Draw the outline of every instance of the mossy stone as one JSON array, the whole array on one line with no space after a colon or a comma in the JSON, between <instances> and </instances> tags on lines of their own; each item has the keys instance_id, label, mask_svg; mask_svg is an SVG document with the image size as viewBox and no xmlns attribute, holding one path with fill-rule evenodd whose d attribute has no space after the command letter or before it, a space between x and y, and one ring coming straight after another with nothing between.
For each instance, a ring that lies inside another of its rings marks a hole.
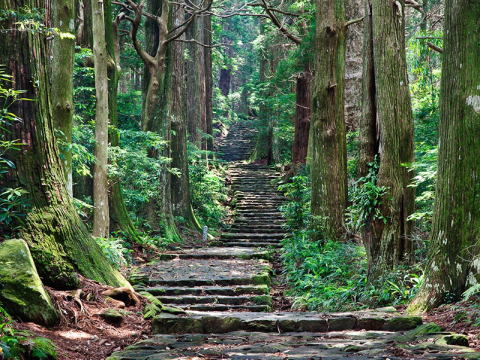
<instances>
[{"instance_id":1,"label":"mossy stone","mask_svg":"<svg viewBox=\"0 0 480 360\"><path fill-rule=\"evenodd\" d=\"M442 344L460 346L468 347L469 345L468 337L466 335L458 334L450 334L442 337L437 343Z\"/></svg>"},{"instance_id":2,"label":"mossy stone","mask_svg":"<svg viewBox=\"0 0 480 360\"><path fill-rule=\"evenodd\" d=\"M384 330L391 331L404 331L413 329L422 324L422 318L417 316L403 316L401 317L395 317L387 320L384 326Z\"/></svg>"},{"instance_id":3,"label":"mossy stone","mask_svg":"<svg viewBox=\"0 0 480 360\"><path fill-rule=\"evenodd\" d=\"M435 323L428 323L417 327L417 328L413 329L402 335L397 336L394 340L398 342L404 343L413 341L414 340L419 337L426 335L439 333L443 331L443 330L440 326Z\"/></svg>"},{"instance_id":4,"label":"mossy stone","mask_svg":"<svg viewBox=\"0 0 480 360\"><path fill-rule=\"evenodd\" d=\"M110 308L101 313L100 315L106 322L116 326L120 326L123 321L124 317L124 315L117 310L112 308Z\"/></svg>"},{"instance_id":5,"label":"mossy stone","mask_svg":"<svg viewBox=\"0 0 480 360\"><path fill-rule=\"evenodd\" d=\"M13 316L25 321L31 321L42 325L51 326L57 324L59 320L59 316L50 297L44 288L41 280L38 274L29 249L27 244L24 240L16 239L8 240L0 244L0 300L8 312Z\"/></svg>"}]
</instances>

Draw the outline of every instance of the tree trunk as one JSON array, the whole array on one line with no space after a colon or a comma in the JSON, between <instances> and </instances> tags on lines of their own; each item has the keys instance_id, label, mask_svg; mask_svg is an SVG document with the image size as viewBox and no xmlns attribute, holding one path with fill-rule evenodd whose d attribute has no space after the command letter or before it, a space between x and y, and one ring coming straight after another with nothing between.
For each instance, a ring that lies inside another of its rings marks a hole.
<instances>
[{"instance_id":1,"label":"tree trunk","mask_svg":"<svg viewBox=\"0 0 480 360\"><path fill-rule=\"evenodd\" d=\"M410 307L410 310L427 310L440 304L447 299L458 298L467 286L478 283L479 265L480 209L478 205L480 201L480 143L477 138L480 133L480 4L467 0L447 0L445 4L444 47L441 92L440 140L436 197L428 261L425 271L425 280L417 296Z\"/></svg>"},{"instance_id":2,"label":"tree trunk","mask_svg":"<svg viewBox=\"0 0 480 360\"><path fill-rule=\"evenodd\" d=\"M109 115L108 80L108 54L106 46L105 32L104 4L103 0L93 0L92 7L93 41L93 51L95 70L96 104L95 131L95 160L93 197L94 207L93 236L107 238L109 235L109 212L108 189L108 119Z\"/></svg>"},{"instance_id":3,"label":"tree trunk","mask_svg":"<svg viewBox=\"0 0 480 360\"><path fill-rule=\"evenodd\" d=\"M292 159L293 164L305 164L308 150L308 145L310 125L311 109L311 81L312 77L310 71L306 70L297 77L296 88L296 103L295 126L293 146Z\"/></svg>"},{"instance_id":4,"label":"tree trunk","mask_svg":"<svg viewBox=\"0 0 480 360\"><path fill-rule=\"evenodd\" d=\"M76 39L76 43L83 48L87 48L91 49L93 42L93 33L92 16L91 18L92 10L92 0L79 0L77 3L77 22Z\"/></svg>"},{"instance_id":5,"label":"tree trunk","mask_svg":"<svg viewBox=\"0 0 480 360\"><path fill-rule=\"evenodd\" d=\"M54 37L51 48L52 52L52 74L51 85L53 112L53 119L55 128L61 132L58 137L62 140L62 144L60 144L61 156L63 163L68 193L73 196L72 165L72 154L70 148L72 141L73 110L73 73L75 42L74 36L75 30L73 26L75 10L75 4L73 0L58 0L52 2L53 22L53 27L57 28L61 33L71 35L73 38L63 35L58 35Z\"/></svg>"},{"instance_id":6,"label":"tree trunk","mask_svg":"<svg viewBox=\"0 0 480 360\"><path fill-rule=\"evenodd\" d=\"M206 148L209 152L214 150L213 123L213 83L212 60L212 48L204 48L205 60L205 81L206 117L205 121L206 125L206 133L207 137L206 142ZM209 14L203 17L204 21L204 41L206 45L211 46L212 44L212 18Z\"/></svg>"},{"instance_id":7,"label":"tree trunk","mask_svg":"<svg viewBox=\"0 0 480 360\"><path fill-rule=\"evenodd\" d=\"M413 175L407 166L414 161L413 140L413 122L406 66L404 5L403 1L369 0L367 4L367 22L365 28L365 56L370 58L365 59L366 72L364 78L364 104L361 137L362 142L361 171L365 172L368 166L364 163L376 157L380 160L377 186L386 188L386 192L378 206L381 215L370 219L364 229L363 235L370 261L369 266L369 279L376 279L397 264L410 261L413 244L410 236L412 224L407 220L414 208L414 189L410 187ZM376 149L379 153L372 153Z\"/></svg>"},{"instance_id":8,"label":"tree trunk","mask_svg":"<svg viewBox=\"0 0 480 360\"><path fill-rule=\"evenodd\" d=\"M345 13L343 0L317 0L317 20L315 62L316 73L313 82L312 121L311 126L312 138L312 161L311 165L312 193L311 207L312 213L316 218L315 222L320 226L320 232L313 236L318 239L325 238L329 239L340 240L344 238L344 216L347 200L346 136L344 114L344 80L345 58Z\"/></svg>"},{"instance_id":9,"label":"tree trunk","mask_svg":"<svg viewBox=\"0 0 480 360\"><path fill-rule=\"evenodd\" d=\"M54 133L50 86L48 79L53 79L47 71L48 55L46 49L47 35L39 31L20 31L15 18L7 18L0 23L0 27L10 31L0 31L0 62L6 64L14 80L12 85L15 90L26 90L22 97L36 100L34 101L18 101L8 109L22 120L14 125L8 134L14 139L18 139L23 143L22 150L11 154L16 166L16 173L19 183L28 193L30 207L20 234L28 243L39 272L45 283L56 288L75 288L79 283L76 270L89 278L115 286L129 285L125 279L108 263L99 247L89 234L77 214L71 197L67 191L64 173ZM24 9L39 9L45 11L45 18L49 18L50 2L35 0L0 0L0 9L20 12Z\"/></svg>"},{"instance_id":10,"label":"tree trunk","mask_svg":"<svg viewBox=\"0 0 480 360\"><path fill-rule=\"evenodd\" d=\"M119 40L116 27L114 30L113 16L111 0L105 0L105 32L106 44L109 58L108 75L108 103L110 128L109 135L109 143L114 147L119 146L120 138L118 130L118 106L117 101L120 66ZM139 234L132 221L129 215L125 204L121 186L121 179L117 177L110 178L109 204L110 226L111 230L120 230L127 236L130 241L135 241L139 239Z\"/></svg>"},{"instance_id":11,"label":"tree trunk","mask_svg":"<svg viewBox=\"0 0 480 360\"><path fill-rule=\"evenodd\" d=\"M168 78L169 100L168 105L172 131L171 151L172 157L172 168L179 169L179 174L171 174L171 191L173 215L183 218L183 225L190 230L196 231L202 229L194 214L191 202L191 194L190 190L187 145L187 122L185 106L185 66L183 57L184 47L182 43L178 42L169 43L169 49L167 57L168 66L167 70ZM175 10L174 22L178 24L183 21L184 13L180 10Z\"/></svg>"}]
</instances>

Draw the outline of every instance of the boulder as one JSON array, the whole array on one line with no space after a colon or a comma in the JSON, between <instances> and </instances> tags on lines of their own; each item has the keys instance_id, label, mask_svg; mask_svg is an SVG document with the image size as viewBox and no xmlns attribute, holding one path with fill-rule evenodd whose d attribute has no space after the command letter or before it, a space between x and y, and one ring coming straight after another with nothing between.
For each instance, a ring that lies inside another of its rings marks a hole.
<instances>
[{"instance_id":1,"label":"boulder","mask_svg":"<svg viewBox=\"0 0 480 360\"><path fill-rule=\"evenodd\" d=\"M29 249L27 244L24 240L16 239L8 240L0 244L0 301L9 313L13 316L25 321L31 321L42 325L51 326L59 322L59 316L48 293L45 290L38 274Z\"/></svg>"}]
</instances>

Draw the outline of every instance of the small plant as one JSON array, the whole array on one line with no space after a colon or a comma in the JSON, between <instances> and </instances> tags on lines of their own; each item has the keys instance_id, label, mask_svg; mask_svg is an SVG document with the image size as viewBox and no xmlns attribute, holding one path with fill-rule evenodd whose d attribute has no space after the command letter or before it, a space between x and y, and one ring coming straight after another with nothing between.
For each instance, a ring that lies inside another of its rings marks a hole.
<instances>
[{"instance_id":1,"label":"small plant","mask_svg":"<svg viewBox=\"0 0 480 360\"><path fill-rule=\"evenodd\" d=\"M131 250L125 247L126 242L120 238L95 238L98 245L99 245L106 257L112 265L119 269L126 266L131 263L130 256Z\"/></svg>"},{"instance_id":2,"label":"small plant","mask_svg":"<svg viewBox=\"0 0 480 360\"><path fill-rule=\"evenodd\" d=\"M379 161L377 157L374 161L368 164L369 170L367 175L358 179L355 183L350 192L350 200L352 205L348 207L346 215L347 220L346 225L352 233L357 233L370 219L375 220L380 220L386 222L387 220L381 213L380 208L383 198L387 191L386 187L377 185L379 166Z\"/></svg>"}]
</instances>

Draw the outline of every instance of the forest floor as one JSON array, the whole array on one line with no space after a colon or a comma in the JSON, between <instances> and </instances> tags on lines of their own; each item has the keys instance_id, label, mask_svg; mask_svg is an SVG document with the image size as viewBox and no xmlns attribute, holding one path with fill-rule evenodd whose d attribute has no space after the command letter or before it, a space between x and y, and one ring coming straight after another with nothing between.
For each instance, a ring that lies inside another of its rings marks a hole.
<instances>
[{"instance_id":1,"label":"forest floor","mask_svg":"<svg viewBox=\"0 0 480 360\"><path fill-rule=\"evenodd\" d=\"M273 183L281 174L263 164L245 162L252 149L248 128L236 125L220 149L224 160L230 162L228 177L232 185L235 218L219 238L205 246L188 242L184 247L163 253L154 260L140 255L136 259L144 264L132 270L129 278L137 291L147 291L168 306L184 309L182 314L162 313L150 322L143 318L144 299L139 303L126 304L120 311L125 319L117 325L105 321L100 314L122 304L110 302L102 293L108 288L84 279L81 303L69 292L51 291L63 315L63 323L56 329L45 329L33 324L17 324L17 326L53 340L57 344L60 360L103 360L218 359L268 360L281 359L455 359L480 358L473 350L480 345L476 325L479 314L475 303L452 305L443 307L422 318L404 315L400 309L390 308L344 313L325 313L292 311L281 276L281 268L277 250L285 234L282 224L284 220L278 208L284 200ZM426 324L417 331L419 324L433 322L444 327L443 332ZM468 333L468 338L450 333ZM461 346L467 340L471 347Z\"/></svg>"}]
</instances>

